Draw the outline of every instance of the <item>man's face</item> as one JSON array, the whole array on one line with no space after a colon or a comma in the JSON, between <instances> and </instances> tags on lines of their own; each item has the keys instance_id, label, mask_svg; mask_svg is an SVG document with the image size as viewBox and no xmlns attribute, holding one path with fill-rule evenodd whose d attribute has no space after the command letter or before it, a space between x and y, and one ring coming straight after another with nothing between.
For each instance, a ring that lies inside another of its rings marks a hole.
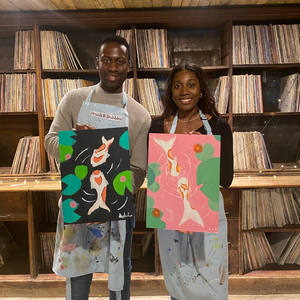
<instances>
[{"instance_id":1,"label":"man's face","mask_svg":"<svg viewBox=\"0 0 300 300\"><path fill-rule=\"evenodd\" d=\"M118 93L122 92L122 83L126 80L129 69L129 60L127 51L126 47L115 42L110 42L102 45L99 52L99 58L97 58L96 64L99 70L100 86L106 91L112 93Z\"/></svg>"}]
</instances>

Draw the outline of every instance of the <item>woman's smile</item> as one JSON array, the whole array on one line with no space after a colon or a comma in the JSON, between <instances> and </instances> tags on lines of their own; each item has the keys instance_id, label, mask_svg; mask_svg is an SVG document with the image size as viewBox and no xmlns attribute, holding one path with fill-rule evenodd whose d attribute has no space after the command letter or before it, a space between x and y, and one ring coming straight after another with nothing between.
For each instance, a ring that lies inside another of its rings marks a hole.
<instances>
[{"instance_id":1,"label":"woman's smile","mask_svg":"<svg viewBox=\"0 0 300 300\"><path fill-rule=\"evenodd\" d=\"M180 115L180 110L184 110L184 115L188 114L196 107L200 97L201 93L201 89L199 81L195 73L190 70L180 70L174 77L172 85L172 98L175 103L178 107L179 113Z\"/></svg>"}]
</instances>

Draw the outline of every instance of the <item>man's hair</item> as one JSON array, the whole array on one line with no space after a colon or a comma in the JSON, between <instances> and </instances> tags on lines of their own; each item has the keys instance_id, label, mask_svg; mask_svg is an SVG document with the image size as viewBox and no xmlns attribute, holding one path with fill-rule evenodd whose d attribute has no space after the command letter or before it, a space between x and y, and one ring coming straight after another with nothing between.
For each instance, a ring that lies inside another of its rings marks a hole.
<instances>
[{"instance_id":1,"label":"man's hair","mask_svg":"<svg viewBox=\"0 0 300 300\"><path fill-rule=\"evenodd\" d=\"M99 53L102 46L107 43L117 43L126 47L128 55L128 59L130 55L130 49L129 45L125 39L119 36L115 35L109 35L102 38L99 43L98 53Z\"/></svg>"}]
</instances>

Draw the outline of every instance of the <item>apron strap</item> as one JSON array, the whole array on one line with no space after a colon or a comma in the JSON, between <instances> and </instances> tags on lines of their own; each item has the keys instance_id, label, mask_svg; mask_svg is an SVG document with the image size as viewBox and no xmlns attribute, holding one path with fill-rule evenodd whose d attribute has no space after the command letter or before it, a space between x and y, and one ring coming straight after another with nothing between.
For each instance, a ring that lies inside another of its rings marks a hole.
<instances>
[{"instance_id":1,"label":"apron strap","mask_svg":"<svg viewBox=\"0 0 300 300\"><path fill-rule=\"evenodd\" d=\"M170 132L170 134L174 134L177 126L178 118L178 111L177 111L173 120L172 126Z\"/></svg>"},{"instance_id":2,"label":"apron strap","mask_svg":"<svg viewBox=\"0 0 300 300\"><path fill-rule=\"evenodd\" d=\"M199 108L199 113L205 129L207 133L207 135L212 135L212 132L211 127L206 117Z\"/></svg>"},{"instance_id":3,"label":"apron strap","mask_svg":"<svg viewBox=\"0 0 300 300\"><path fill-rule=\"evenodd\" d=\"M96 84L90 92L86 100L84 101L89 102L90 102L92 95L94 92L97 86Z\"/></svg>"},{"instance_id":4,"label":"apron strap","mask_svg":"<svg viewBox=\"0 0 300 300\"><path fill-rule=\"evenodd\" d=\"M205 129L207 133L207 135L212 135L212 131L208 121L206 117L198 107L199 114L203 123ZM178 111L177 111L173 120L172 126L170 132L170 134L174 134L177 126L178 118Z\"/></svg>"},{"instance_id":5,"label":"apron strap","mask_svg":"<svg viewBox=\"0 0 300 300\"><path fill-rule=\"evenodd\" d=\"M182 234L182 239L181 258L181 262L185 264L188 264L188 257L192 255L193 256L191 252L192 250L192 246L190 240L190 235L188 234ZM206 117L198 107L199 114L203 123L203 125L207 133L207 135L212 135L212 132L211 127ZM172 126L171 127L170 134L174 134L177 126L178 118L178 111L177 111L173 120ZM187 274L187 276L189 275L191 274Z\"/></svg>"}]
</instances>

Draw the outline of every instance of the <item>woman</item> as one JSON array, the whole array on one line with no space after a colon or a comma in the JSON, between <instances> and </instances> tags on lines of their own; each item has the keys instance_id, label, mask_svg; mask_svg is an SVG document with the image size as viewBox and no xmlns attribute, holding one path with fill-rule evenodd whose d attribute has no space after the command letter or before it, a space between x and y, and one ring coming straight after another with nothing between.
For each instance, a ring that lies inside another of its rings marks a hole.
<instances>
[{"instance_id":1,"label":"woman","mask_svg":"<svg viewBox=\"0 0 300 300\"><path fill-rule=\"evenodd\" d=\"M207 233L179 231L158 229L159 248L165 283L172 300L186 300L213 299L224 300L228 299L228 259L227 236L227 223L224 210L223 198L220 191L219 202L219 233ZM213 97L209 91L206 74L201 68L193 64L187 64L183 66L176 66L168 76L165 110L161 118L154 119L150 129L150 133L203 134L221 135L221 152L220 185L226 188L230 186L233 176L233 156L232 135L230 127L224 119L220 118L215 106Z\"/></svg>"}]
</instances>

